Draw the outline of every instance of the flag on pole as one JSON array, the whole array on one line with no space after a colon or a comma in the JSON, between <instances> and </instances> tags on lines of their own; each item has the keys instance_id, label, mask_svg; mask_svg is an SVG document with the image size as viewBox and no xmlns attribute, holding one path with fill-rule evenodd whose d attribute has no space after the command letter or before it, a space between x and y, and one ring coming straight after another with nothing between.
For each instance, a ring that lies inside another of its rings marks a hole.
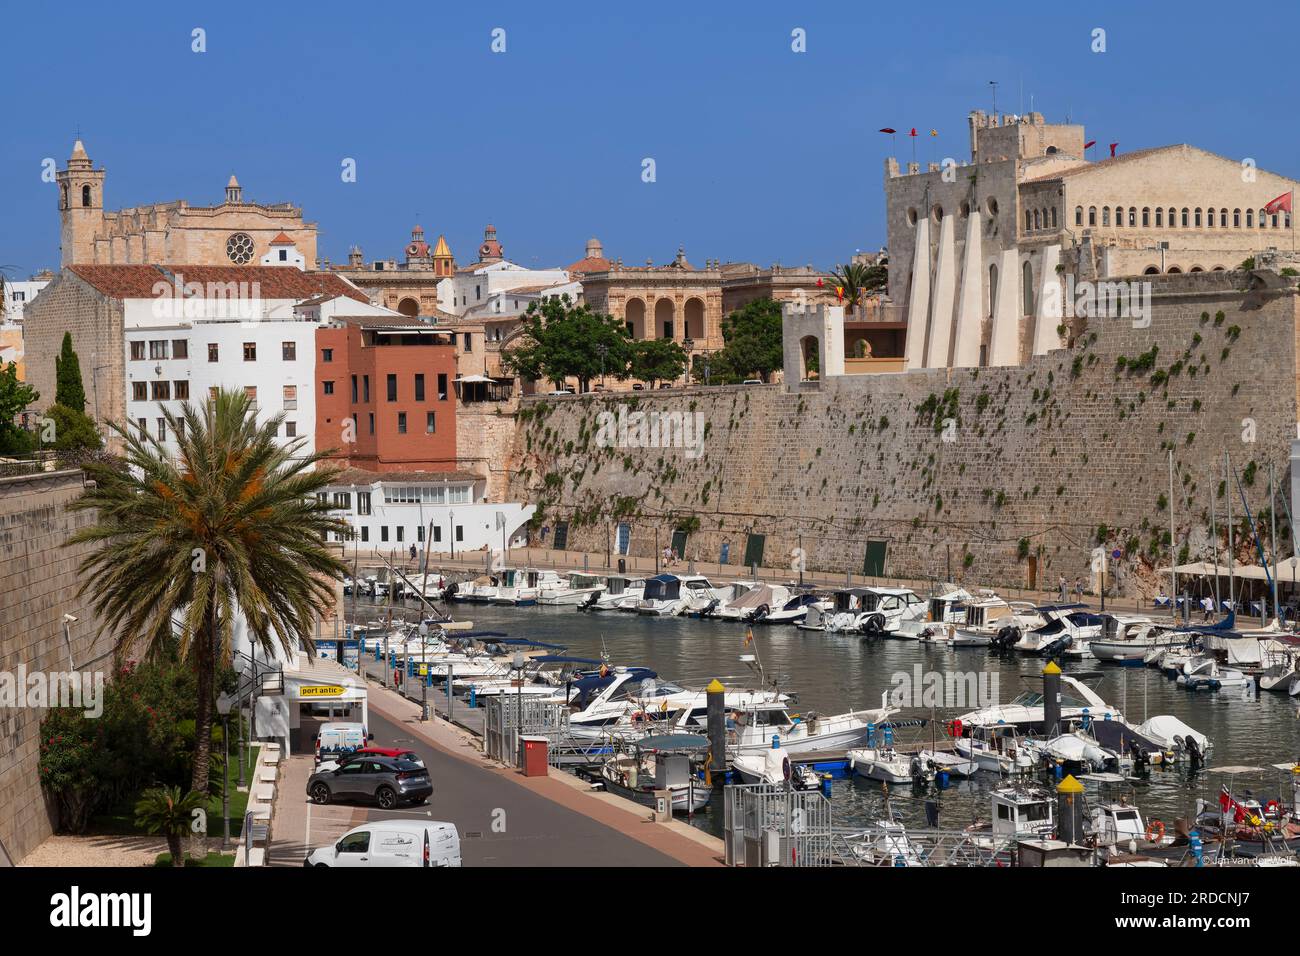
<instances>
[{"instance_id":1,"label":"flag on pole","mask_svg":"<svg viewBox=\"0 0 1300 956\"><path fill-rule=\"evenodd\" d=\"M744 646L747 646L753 642L754 637L752 627L748 627L747 630L746 637L744 642Z\"/></svg>"},{"instance_id":2,"label":"flag on pole","mask_svg":"<svg viewBox=\"0 0 1300 956\"><path fill-rule=\"evenodd\" d=\"M937 137L938 134L936 129L931 129L930 132L930 136L933 137Z\"/></svg>"},{"instance_id":3,"label":"flag on pole","mask_svg":"<svg viewBox=\"0 0 1300 956\"><path fill-rule=\"evenodd\" d=\"M837 285L835 289L836 295L838 300L842 301L844 297L844 287Z\"/></svg>"},{"instance_id":4,"label":"flag on pole","mask_svg":"<svg viewBox=\"0 0 1300 956\"><path fill-rule=\"evenodd\" d=\"M1280 211L1292 212L1292 191L1279 196L1272 200L1265 206L1265 214L1274 214Z\"/></svg>"},{"instance_id":5,"label":"flag on pole","mask_svg":"<svg viewBox=\"0 0 1300 956\"><path fill-rule=\"evenodd\" d=\"M909 135L912 137L916 137L918 134L916 128L911 128Z\"/></svg>"},{"instance_id":6,"label":"flag on pole","mask_svg":"<svg viewBox=\"0 0 1300 956\"><path fill-rule=\"evenodd\" d=\"M1109 144L1110 151L1110 155L1113 159L1116 155L1116 150L1119 144L1118 142L1113 142Z\"/></svg>"},{"instance_id":7,"label":"flag on pole","mask_svg":"<svg viewBox=\"0 0 1300 956\"><path fill-rule=\"evenodd\" d=\"M1085 143L1083 148L1086 150L1097 144L1096 143L1096 140L1092 140Z\"/></svg>"},{"instance_id":8,"label":"flag on pole","mask_svg":"<svg viewBox=\"0 0 1300 956\"><path fill-rule=\"evenodd\" d=\"M882 128L878 131L885 134L895 134L897 130L890 128Z\"/></svg>"}]
</instances>

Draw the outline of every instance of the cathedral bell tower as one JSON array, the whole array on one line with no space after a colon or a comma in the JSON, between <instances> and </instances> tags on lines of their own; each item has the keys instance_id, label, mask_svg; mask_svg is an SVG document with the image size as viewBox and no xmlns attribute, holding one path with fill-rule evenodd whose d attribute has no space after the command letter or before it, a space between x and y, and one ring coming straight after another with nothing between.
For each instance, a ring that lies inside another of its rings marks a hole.
<instances>
[{"instance_id":1,"label":"cathedral bell tower","mask_svg":"<svg viewBox=\"0 0 1300 956\"><path fill-rule=\"evenodd\" d=\"M56 178L61 225L61 265L95 262L95 242L103 230L103 194L105 170L94 168L82 142L77 139L65 168L56 172Z\"/></svg>"}]
</instances>

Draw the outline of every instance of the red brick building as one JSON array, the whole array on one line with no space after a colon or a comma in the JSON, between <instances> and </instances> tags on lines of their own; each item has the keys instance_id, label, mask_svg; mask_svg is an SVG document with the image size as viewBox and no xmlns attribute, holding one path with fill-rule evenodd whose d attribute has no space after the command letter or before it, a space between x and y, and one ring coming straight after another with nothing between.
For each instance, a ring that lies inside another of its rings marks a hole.
<instances>
[{"instance_id":1,"label":"red brick building","mask_svg":"<svg viewBox=\"0 0 1300 956\"><path fill-rule=\"evenodd\" d=\"M418 321L375 317L337 317L316 331L317 449L336 449L334 460L346 466L373 472L456 471L456 353L450 334Z\"/></svg>"}]
</instances>

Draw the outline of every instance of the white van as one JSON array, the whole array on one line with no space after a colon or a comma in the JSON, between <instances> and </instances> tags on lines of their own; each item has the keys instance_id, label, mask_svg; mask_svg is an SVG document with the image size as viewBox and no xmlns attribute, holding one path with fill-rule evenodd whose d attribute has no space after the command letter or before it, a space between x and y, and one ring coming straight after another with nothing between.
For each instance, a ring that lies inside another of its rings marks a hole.
<instances>
[{"instance_id":1,"label":"white van","mask_svg":"<svg viewBox=\"0 0 1300 956\"><path fill-rule=\"evenodd\" d=\"M364 746L373 739L373 734L368 734L364 725L358 722L328 722L321 724L316 740L315 749L315 762L318 767L323 760L336 760Z\"/></svg>"},{"instance_id":2,"label":"white van","mask_svg":"<svg viewBox=\"0 0 1300 956\"><path fill-rule=\"evenodd\" d=\"M395 819L371 821L347 832L333 845L314 850L305 858L304 867L458 867L462 866L459 835L454 823Z\"/></svg>"}]
</instances>

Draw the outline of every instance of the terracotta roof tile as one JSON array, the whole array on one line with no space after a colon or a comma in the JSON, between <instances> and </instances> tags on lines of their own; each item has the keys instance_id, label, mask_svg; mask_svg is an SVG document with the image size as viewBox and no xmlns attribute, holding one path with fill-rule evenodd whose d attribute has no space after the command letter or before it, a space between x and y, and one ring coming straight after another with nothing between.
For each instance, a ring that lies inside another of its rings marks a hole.
<instances>
[{"instance_id":1,"label":"terracotta roof tile","mask_svg":"<svg viewBox=\"0 0 1300 956\"><path fill-rule=\"evenodd\" d=\"M369 298L364 292L333 273L301 271L295 268L264 266L150 265L103 265L75 264L66 269L110 298L155 298L154 288L158 283L193 282L204 284L257 283L261 298L300 300L323 294L344 296L369 304Z\"/></svg>"}]
</instances>

